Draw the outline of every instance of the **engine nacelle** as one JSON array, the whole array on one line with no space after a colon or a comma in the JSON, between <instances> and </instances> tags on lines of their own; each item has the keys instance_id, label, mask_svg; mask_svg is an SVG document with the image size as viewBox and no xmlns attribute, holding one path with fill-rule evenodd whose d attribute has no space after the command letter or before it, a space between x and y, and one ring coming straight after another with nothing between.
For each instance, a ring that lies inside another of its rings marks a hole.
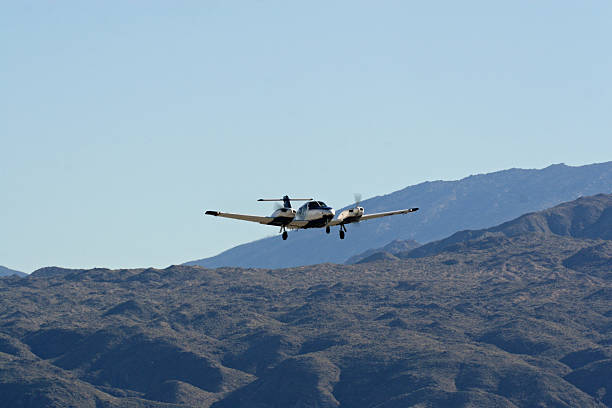
<instances>
[{"instance_id":1,"label":"engine nacelle","mask_svg":"<svg viewBox=\"0 0 612 408\"><path fill-rule=\"evenodd\" d=\"M350 209L344 210L339 214L338 219L339 221L346 222L355 222L359 220L364 213L364 208L362 207L355 207Z\"/></svg>"},{"instance_id":2,"label":"engine nacelle","mask_svg":"<svg viewBox=\"0 0 612 408\"><path fill-rule=\"evenodd\" d=\"M272 213L271 217L276 218L283 217L281 218L286 218L292 221L296 214L296 210L295 210L291 208L281 208L276 210Z\"/></svg>"}]
</instances>

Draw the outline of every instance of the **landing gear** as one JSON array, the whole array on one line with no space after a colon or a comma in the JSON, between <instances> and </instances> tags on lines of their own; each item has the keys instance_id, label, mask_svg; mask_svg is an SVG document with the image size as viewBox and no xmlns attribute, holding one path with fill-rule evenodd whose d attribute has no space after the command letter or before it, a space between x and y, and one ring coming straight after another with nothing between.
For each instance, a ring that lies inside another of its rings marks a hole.
<instances>
[{"instance_id":1,"label":"landing gear","mask_svg":"<svg viewBox=\"0 0 612 408\"><path fill-rule=\"evenodd\" d=\"M288 234L285 228L285 226L281 226L280 232L282 232L282 239L285 240L288 238Z\"/></svg>"},{"instance_id":2,"label":"landing gear","mask_svg":"<svg viewBox=\"0 0 612 408\"><path fill-rule=\"evenodd\" d=\"M330 226L326 226L326 233L329 234L330 232Z\"/></svg>"},{"instance_id":3,"label":"landing gear","mask_svg":"<svg viewBox=\"0 0 612 408\"><path fill-rule=\"evenodd\" d=\"M344 239L346 230L346 228L344 224L341 224L340 226L339 235L340 239Z\"/></svg>"}]
</instances>

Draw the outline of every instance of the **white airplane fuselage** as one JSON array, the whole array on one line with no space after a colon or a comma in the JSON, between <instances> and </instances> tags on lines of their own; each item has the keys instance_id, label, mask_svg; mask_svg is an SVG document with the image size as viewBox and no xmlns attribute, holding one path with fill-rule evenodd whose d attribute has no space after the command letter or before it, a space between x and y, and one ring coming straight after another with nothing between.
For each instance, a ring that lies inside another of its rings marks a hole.
<instances>
[{"instance_id":1,"label":"white airplane fuselage","mask_svg":"<svg viewBox=\"0 0 612 408\"><path fill-rule=\"evenodd\" d=\"M335 213L334 209L328 206L324 203L320 201L309 201L298 209L297 213L294 220L299 221L306 221L306 225L302 228L313 228L322 227L328 224L329 221L334 218Z\"/></svg>"}]
</instances>

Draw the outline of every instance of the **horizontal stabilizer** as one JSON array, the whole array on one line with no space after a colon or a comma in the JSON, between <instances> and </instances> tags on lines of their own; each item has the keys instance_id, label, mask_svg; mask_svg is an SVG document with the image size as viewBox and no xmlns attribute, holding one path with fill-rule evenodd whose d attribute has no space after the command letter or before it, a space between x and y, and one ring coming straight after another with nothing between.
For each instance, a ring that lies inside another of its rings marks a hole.
<instances>
[{"instance_id":1,"label":"horizontal stabilizer","mask_svg":"<svg viewBox=\"0 0 612 408\"><path fill-rule=\"evenodd\" d=\"M312 198L290 198L291 201L310 201L315 200ZM256 201L284 201L284 198L279 198L281 199L259 199Z\"/></svg>"},{"instance_id":2,"label":"horizontal stabilizer","mask_svg":"<svg viewBox=\"0 0 612 408\"><path fill-rule=\"evenodd\" d=\"M298 201L310 201L314 200L311 198L305 199L307 198L297 198L291 199L286 195L282 197L284 198L278 199L259 199L256 201L283 201L283 204L285 208L291 208L291 200Z\"/></svg>"}]
</instances>

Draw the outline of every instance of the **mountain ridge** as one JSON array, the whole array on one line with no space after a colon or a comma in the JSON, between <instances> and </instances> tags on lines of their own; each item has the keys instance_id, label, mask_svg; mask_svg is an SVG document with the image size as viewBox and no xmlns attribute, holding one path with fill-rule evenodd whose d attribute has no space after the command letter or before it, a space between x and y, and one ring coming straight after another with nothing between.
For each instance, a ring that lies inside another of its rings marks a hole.
<instances>
[{"instance_id":1,"label":"mountain ridge","mask_svg":"<svg viewBox=\"0 0 612 408\"><path fill-rule=\"evenodd\" d=\"M361 201L367 212L377 212L419 206L419 211L409 215L397 216L363 222L358 229L351 225L344 241L340 241L334 232L328 236L320 230L303 230L292 232L287 241L281 241L278 237L266 238L236 246L213 257L188 262L184 265L198 265L208 267L226 266L276 268L299 266L327 262L340 263L369 249L385 246L394 240L404 241L410 239L425 243L444 238L459 230L484 228L504 222L528 212L541 210L578 197L612 191L612 161L574 167L562 164L552 165L542 169L509 169L486 174L472 175L456 181L428 181L387 194ZM214 224L213 228L222 228L220 224Z\"/></svg>"}]
</instances>

